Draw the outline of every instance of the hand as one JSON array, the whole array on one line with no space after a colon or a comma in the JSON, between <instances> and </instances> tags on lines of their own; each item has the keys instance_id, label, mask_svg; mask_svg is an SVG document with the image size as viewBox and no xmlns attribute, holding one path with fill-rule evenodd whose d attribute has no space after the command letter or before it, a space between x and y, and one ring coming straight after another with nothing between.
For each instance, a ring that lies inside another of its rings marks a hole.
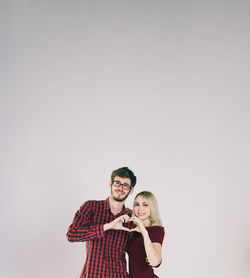
<instances>
[{"instance_id":1,"label":"hand","mask_svg":"<svg viewBox=\"0 0 250 278\"><path fill-rule=\"evenodd\" d=\"M156 268L160 266L161 264L161 262L156 266L151 265L147 257L144 259L146 259L146 263L151 267L155 267Z\"/></svg>"},{"instance_id":2,"label":"hand","mask_svg":"<svg viewBox=\"0 0 250 278\"><path fill-rule=\"evenodd\" d=\"M135 231L143 234L143 233L147 232L147 231L144 225L140 219L138 217L134 216L132 217L131 217L129 221L133 221L136 225L136 227L132 229L130 229L130 233L131 232Z\"/></svg>"},{"instance_id":3,"label":"hand","mask_svg":"<svg viewBox=\"0 0 250 278\"><path fill-rule=\"evenodd\" d=\"M151 268L152 266L149 261L147 257L145 258L146 260L146 262Z\"/></svg>"},{"instance_id":4,"label":"hand","mask_svg":"<svg viewBox=\"0 0 250 278\"><path fill-rule=\"evenodd\" d=\"M112 229L117 230L131 231L130 230L130 229L123 226L123 223L125 223L129 222L130 218L129 216L125 214L126 215L122 215L115 219L111 222L106 224L104 224L104 231Z\"/></svg>"}]
</instances>

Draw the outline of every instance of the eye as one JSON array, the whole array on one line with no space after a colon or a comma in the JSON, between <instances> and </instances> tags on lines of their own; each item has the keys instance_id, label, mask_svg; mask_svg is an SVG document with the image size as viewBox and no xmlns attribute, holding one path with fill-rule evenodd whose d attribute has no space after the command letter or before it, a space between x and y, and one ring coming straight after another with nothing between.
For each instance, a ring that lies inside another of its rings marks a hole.
<instances>
[{"instance_id":1,"label":"eye","mask_svg":"<svg viewBox=\"0 0 250 278\"><path fill-rule=\"evenodd\" d=\"M149 205L145 203L143 205L147 207Z\"/></svg>"},{"instance_id":2,"label":"eye","mask_svg":"<svg viewBox=\"0 0 250 278\"><path fill-rule=\"evenodd\" d=\"M139 204L137 203L135 203L134 206L139 206Z\"/></svg>"},{"instance_id":3,"label":"eye","mask_svg":"<svg viewBox=\"0 0 250 278\"><path fill-rule=\"evenodd\" d=\"M127 184L125 182L123 185L123 188L128 189L131 187Z\"/></svg>"}]
</instances>

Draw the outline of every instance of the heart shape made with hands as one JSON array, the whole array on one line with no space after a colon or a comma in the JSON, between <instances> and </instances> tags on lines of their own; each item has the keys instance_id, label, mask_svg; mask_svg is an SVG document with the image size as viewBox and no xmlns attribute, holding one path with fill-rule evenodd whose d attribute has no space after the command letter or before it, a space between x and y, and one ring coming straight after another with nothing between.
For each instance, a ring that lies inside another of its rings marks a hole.
<instances>
[{"instance_id":1,"label":"heart shape made with hands","mask_svg":"<svg viewBox=\"0 0 250 278\"><path fill-rule=\"evenodd\" d=\"M113 229L120 230L130 231L134 231L134 230L137 226L136 222L135 224L135 219L134 217L130 217L127 215L122 215L114 220L113 223L114 224Z\"/></svg>"},{"instance_id":2,"label":"heart shape made with hands","mask_svg":"<svg viewBox=\"0 0 250 278\"><path fill-rule=\"evenodd\" d=\"M128 222L124 222L123 221L122 226L129 229L130 230L134 229L137 225L136 226L135 222L132 221L134 220L129 220Z\"/></svg>"}]
</instances>

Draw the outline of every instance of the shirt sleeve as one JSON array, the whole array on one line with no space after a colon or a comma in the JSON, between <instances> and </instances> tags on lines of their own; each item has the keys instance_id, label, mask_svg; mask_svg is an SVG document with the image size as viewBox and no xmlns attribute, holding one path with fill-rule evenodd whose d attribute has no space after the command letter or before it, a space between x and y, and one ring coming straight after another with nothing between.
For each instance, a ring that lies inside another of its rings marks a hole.
<instances>
[{"instance_id":1,"label":"shirt sleeve","mask_svg":"<svg viewBox=\"0 0 250 278\"><path fill-rule=\"evenodd\" d=\"M164 228L159 226L155 226L151 231L150 229L149 236L152 242L156 242L161 244L162 245L165 233Z\"/></svg>"},{"instance_id":2,"label":"shirt sleeve","mask_svg":"<svg viewBox=\"0 0 250 278\"><path fill-rule=\"evenodd\" d=\"M81 207L75 214L75 216L72 223L68 229L67 236L68 240L71 242L82 242L96 238L101 238L104 234L103 228L103 224L94 225L93 218L93 214L92 205L91 201L86 201Z\"/></svg>"}]
</instances>

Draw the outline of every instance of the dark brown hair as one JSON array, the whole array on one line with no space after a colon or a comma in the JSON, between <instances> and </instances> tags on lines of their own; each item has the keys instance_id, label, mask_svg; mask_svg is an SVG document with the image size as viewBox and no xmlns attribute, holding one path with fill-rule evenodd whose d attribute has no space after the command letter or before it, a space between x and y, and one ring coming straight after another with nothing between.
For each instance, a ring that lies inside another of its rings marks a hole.
<instances>
[{"instance_id":1,"label":"dark brown hair","mask_svg":"<svg viewBox=\"0 0 250 278\"><path fill-rule=\"evenodd\" d=\"M131 181L131 186L134 187L136 183L136 177L133 172L134 171L132 171L127 167L123 167L119 168L113 171L111 175L111 179L112 183L114 179L117 175L118 176L122 178L129 178Z\"/></svg>"}]
</instances>

